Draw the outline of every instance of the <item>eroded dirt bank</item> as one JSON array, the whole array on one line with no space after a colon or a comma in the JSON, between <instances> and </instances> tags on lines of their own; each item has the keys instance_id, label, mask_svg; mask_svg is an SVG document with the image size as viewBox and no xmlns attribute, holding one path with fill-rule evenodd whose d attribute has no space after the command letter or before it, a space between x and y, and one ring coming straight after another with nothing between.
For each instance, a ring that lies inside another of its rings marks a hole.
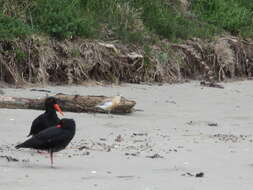
<instances>
[{"instance_id":1,"label":"eroded dirt bank","mask_svg":"<svg viewBox=\"0 0 253 190\"><path fill-rule=\"evenodd\" d=\"M124 45L111 42L91 41L78 39L70 41L57 41L43 37L35 36L26 40L0 41L0 79L10 84L14 84L18 86L29 83L34 83L47 84L51 82L59 84L78 84L92 80L99 81L140 83L141 82L181 82L187 79L197 79L211 81L222 81L227 79L246 78L252 77L253 67L253 42L239 39L231 36L220 37L212 41L203 41L198 39L188 40L181 44L177 44L166 42L160 42L155 45L147 47L141 47L134 45Z\"/></svg>"}]
</instances>

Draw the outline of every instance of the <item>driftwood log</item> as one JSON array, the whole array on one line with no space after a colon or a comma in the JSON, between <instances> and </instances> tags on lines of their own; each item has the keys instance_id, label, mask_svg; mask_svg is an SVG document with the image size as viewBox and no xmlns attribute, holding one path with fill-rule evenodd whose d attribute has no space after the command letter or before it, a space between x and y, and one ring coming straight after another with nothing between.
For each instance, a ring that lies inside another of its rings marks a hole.
<instances>
[{"instance_id":1,"label":"driftwood log","mask_svg":"<svg viewBox=\"0 0 253 190\"><path fill-rule=\"evenodd\" d=\"M224 89L224 87L223 86L218 84L214 82L208 82L202 81L201 80L200 85L207 87L219 88Z\"/></svg>"},{"instance_id":2,"label":"driftwood log","mask_svg":"<svg viewBox=\"0 0 253 190\"><path fill-rule=\"evenodd\" d=\"M100 108L96 106L106 100L110 99L112 97L100 96L86 96L74 95L58 94L53 97L56 97L58 101L59 106L61 107L63 111L76 112L103 113L107 113L107 111ZM19 109L33 109L44 110L44 103L45 99L39 99L21 98L6 96L0 96L0 108ZM112 109L110 113L115 113L120 114L131 113L136 103L135 101L131 100L127 100L126 98L122 97L121 98L119 104Z\"/></svg>"}]
</instances>

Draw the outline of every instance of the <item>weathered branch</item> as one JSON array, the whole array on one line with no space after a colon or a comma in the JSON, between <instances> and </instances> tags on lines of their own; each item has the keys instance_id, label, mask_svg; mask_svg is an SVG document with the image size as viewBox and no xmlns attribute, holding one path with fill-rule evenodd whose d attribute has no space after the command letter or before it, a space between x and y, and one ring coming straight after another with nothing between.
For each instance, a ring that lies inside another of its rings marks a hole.
<instances>
[{"instance_id":1,"label":"weathered branch","mask_svg":"<svg viewBox=\"0 0 253 190\"><path fill-rule=\"evenodd\" d=\"M208 82L202 81L201 80L200 85L208 87L211 87L224 89L225 88L221 85L217 84L213 82Z\"/></svg>"},{"instance_id":2,"label":"weathered branch","mask_svg":"<svg viewBox=\"0 0 253 190\"><path fill-rule=\"evenodd\" d=\"M78 112L89 112L93 113L97 112L102 113L107 113L107 111L97 107L96 106L104 101L112 99L111 97L101 96L86 96L74 95L58 94L54 96L58 99L58 104L59 104L63 111ZM44 108L44 103L45 99L39 99L21 98L5 96L0 96L0 108L19 109L34 109L43 110ZM117 113L121 114L128 113L132 112L132 108L135 106L136 102L132 100L127 100L126 98L122 97L121 97L119 102L116 106L115 105L111 111L111 113Z\"/></svg>"}]
</instances>

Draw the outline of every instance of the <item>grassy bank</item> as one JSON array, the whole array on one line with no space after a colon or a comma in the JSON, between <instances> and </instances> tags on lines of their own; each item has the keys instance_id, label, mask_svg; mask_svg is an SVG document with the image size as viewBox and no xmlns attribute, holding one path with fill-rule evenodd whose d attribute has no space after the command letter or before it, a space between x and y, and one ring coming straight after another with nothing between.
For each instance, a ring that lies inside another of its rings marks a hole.
<instances>
[{"instance_id":1,"label":"grassy bank","mask_svg":"<svg viewBox=\"0 0 253 190\"><path fill-rule=\"evenodd\" d=\"M221 33L228 33L245 37L253 37L253 31L252 15L253 7L253 2L245 0L201 0L189 1L186 7L182 10L182 5L179 0L102 0L22 0L0 0L0 39L10 39L27 36L33 34L48 35L61 40L68 38L82 37L86 38L107 39L118 39L124 42L141 44L154 41L156 36L175 41L175 40L188 39L193 37L208 38Z\"/></svg>"},{"instance_id":2,"label":"grassy bank","mask_svg":"<svg viewBox=\"0 0 253 190\"><path fill-rule=\"evenodd\" d=\"M137 83L144 82L178 82L189 79L224 80L228 78L243 77L252 77L253 67L250 60L253 60L251 40L243 42L242 38L253 38L253 27L252 20L253 2L246 0L167 0L54 0L0 0L0 80L15 84L34 83L46 83L51 82L62 84L81 83L86 80L92 80L117 82L121 81Z\"/></svg>"}]
</instances>

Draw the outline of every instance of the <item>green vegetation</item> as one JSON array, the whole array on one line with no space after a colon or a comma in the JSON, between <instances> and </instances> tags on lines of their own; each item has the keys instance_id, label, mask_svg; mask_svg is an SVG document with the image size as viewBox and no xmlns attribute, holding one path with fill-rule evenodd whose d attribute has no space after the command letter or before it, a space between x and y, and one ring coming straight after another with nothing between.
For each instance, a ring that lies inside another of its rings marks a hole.
<instances>
[{"instance_id":1,"label":"green vegetation","mask_svg":"<svg viewBox=\"0 0 253 190\"><path fill-rule=\"evenodd\" d=\"M56 38L61 39L78 36L85 37L91 37L95 35L96 26L95 21L92 15L85 14L80 7L80 1L70 0L37 0L37 4L31 11L31 16L33 16L29 20L30 25L34 25L36 31L41 31L50 35Z\"/></svg>"},{"instance_id":2,"label":"green vegetation","mask_svg":"<svg viewBox=\"0 0 253 190\"><path fill-rule=\"evenodd\" d=\"M26 35L31 34L31 30L30 30L29 26L24 23L19 19L18 18L10 17L0 14L0 39L6 39L4 40L11 39L18 37L21 37Z\"/></svg>"},{"instance_id":3,"label":"green vegetation","mask_svg":"<svg viewBox=\"0 0 253 190\"><path fill-rule=\"evenodd\" d=\"M14 52L16 56L15 57L17 60L18 61L20 62L25 61L25 60L27 56L25 52L21 49L20 48L16 48L14 51Z\"/></svg>"},{"instance_id":4,"label":"green vegetation","mask_svg":"<svg viewBox=\"0 0 253 190\"><path fill-rule=\"evenodd\" d=\"M154 36L158 36L172 40L188 39L193 37L208 38L220 33L228 33L245 37L253 37L253 1L247 0L189 0L191 6L188 11L182 11L179 1L175 0L76 0L0 0L0 39L11 39L19 37L23 37L35 33L51 36L60 40L70 38L82 37L87 38L114 39L119 39L124 42L137 43L142 44L154 41Z\"/></svg>"},{"instance_id":5,"label":"green vegetation","mask_svg":"<svg viewBox=\"0 0 253 190\"><path fill-rule=\"evenodd\" d=\"M244 0L245 1L235 0L200 0L196 1L193 1L193 9L196 14L202 19L210 24L216 25L217 26L233 34L234 35L242 34L245 32L249 32L248 30L253 27L252 18L253 2Z\"/></svg>"}]
</instances>

